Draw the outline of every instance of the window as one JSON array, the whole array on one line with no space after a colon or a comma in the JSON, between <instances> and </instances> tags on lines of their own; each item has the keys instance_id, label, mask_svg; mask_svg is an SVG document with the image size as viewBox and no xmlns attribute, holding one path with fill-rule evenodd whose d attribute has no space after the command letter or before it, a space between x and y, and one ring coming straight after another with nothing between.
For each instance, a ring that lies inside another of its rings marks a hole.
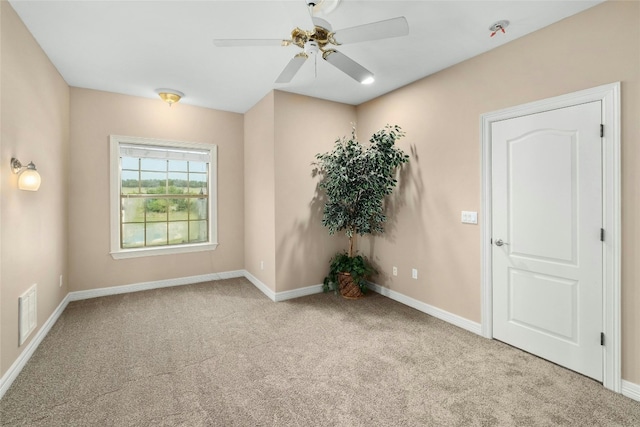
<instances>
[{"instance_id":1,"label":"window","mask_svg":"<svg viewBox=\"0 0 640 427\"><path fill-rule=\"evenodd\" d=\"M111 255L116 259L142 256L211 250L217 246L216 229L216 188L215 184L216 146L212 144L168 141L122 136L111 136Z\"/></svg>"}]
</instances>

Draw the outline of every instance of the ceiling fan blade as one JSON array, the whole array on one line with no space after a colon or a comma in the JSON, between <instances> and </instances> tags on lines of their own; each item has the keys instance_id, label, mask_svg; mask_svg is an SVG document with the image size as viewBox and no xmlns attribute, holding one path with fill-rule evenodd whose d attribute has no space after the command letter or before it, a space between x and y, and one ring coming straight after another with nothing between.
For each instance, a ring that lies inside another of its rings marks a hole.
<instances>
[{"instance_id":1,"label":"ceiling fan blade","mask_svg":"<svg viewBox=\"0 0 640 427\"><path fill-rule=\"evenodd\" d=\"M304 63L308 57L306 53L302 52L292 58L276 80L275 83L289 83L299 70Z\"/></svg>"},{"instance_id":2,"label":"ceiling fan blade","mask_svg":"<svg viewBox=\"0 0 640 427\"><path fill-rule=\"evenodd\" d=\"M289 44L289 42L285 40L279 39L214 39L213 42L215 46L220 47L240 47L263 46L285 46Z\"/></svg>"},{"instance_id":3,"label":"ceiling fan blade","mask_svg":"<svg viewBox=\"0 0 640 427\"><path fill-rule=\"evenodd\" d=\"M321 18L316 17L312 17L312 19L314 26L318 26L322 27L326 29L330 32L333 31L332 28L331 24L327 21Z\"/></svg>"},{"instance_id":4,"label":"ceiling fan blade","mask_svg":"<svg viewBox=\"0 0 640 427\"><path fill-rule=\"evenodd\" d=\"M364 84L368 84L373 82L373 73L372 73L361 65L339 51L333 50L328 50L323 53L323 58L328 62L337 68L357 81Z\"/></svg>"},{"instance_id":5,"label":"ceiling fan blade","mask_svg":"<svg viewBox=\"0 0 640 427\"><path fill-rule=\"evenodd\" d=\"M339 30L334 33L334 40L339 44L356 43L365 41L404 36L409 34L409 29L407 21L405 17L398 17L390 19L371 23Z\"/></svg>"}]
</instances>

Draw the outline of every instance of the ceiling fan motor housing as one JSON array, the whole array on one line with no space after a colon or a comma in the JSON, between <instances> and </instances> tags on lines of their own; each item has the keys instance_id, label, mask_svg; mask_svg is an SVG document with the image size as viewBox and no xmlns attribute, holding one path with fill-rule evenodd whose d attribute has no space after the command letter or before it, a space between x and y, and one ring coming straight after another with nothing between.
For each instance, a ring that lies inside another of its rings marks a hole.
<instances>
[{"instance_id":1,"label":"ceiling fan motor housing","mask_svg":"<svg viewBox=\"0 0 640 427\"><path fill-rule=\"evenodd\" d=\"M296 45L301 48L305 49L307 42L313 40L316 44L318 48L322 50L328 43L333 43L332 33L324 27L316 26L313 32L303 30L299 28L294 29L291 34L291 43Z\"/></svg>"}]
</instances>

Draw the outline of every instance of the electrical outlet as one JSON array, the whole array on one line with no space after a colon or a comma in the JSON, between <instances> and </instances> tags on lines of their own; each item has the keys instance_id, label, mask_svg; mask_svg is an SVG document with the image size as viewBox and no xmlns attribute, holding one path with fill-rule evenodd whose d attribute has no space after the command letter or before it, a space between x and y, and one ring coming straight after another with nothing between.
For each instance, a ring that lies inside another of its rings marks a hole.
<instances>
[{"instance_id":1,"label":"electrical outlet","mask_svg":"<svg viewBox=\"0 0 640 427\"><path fill-rule=\"evenodd\" d=\"M62 287L63 283L63 275L60 275L59 278L59 287Z\"/></svg>"},{"instance_id":2,"label":"electrical outlet","mask_svg":"<svg viewBox=\"0 0 640 427\"><path fill-rule=\"evenodd\" d=\"M412 268L412 279L417 279L418 277L418 270L414 268L413 270Z\"/></svg>"},{"instance_id":3,"label":"electrical outlet","mask_svg":"<svg viewBox=\"0 0 640 427\"><path fill-rule=\"evenodd\" d=\"M467 211L462 211L461 214L461 222L464 223L472 224L476 224L478 223L477 216L477 212Z\"/></svg>"},{"instance_id":4,"label":"electrical outlet","mask_svg":"<svg viewBox=\"0 0 640 427\"><path fill-rule=\"evenodd\" d=\"M392 271L393 276L397 276L398 275L398 271L396 266L393 266Z\"/></svg>"},{"instance_id":5,"label":"electrical outlet","mask_svg":"<svg viewBox=\"0 0 640 427\"><path fill-rule=\"evenodd\" d=\"M263 270L264 270L264 261L261 261L260 264L260 269Z\"/></svg>"}]
</instances>

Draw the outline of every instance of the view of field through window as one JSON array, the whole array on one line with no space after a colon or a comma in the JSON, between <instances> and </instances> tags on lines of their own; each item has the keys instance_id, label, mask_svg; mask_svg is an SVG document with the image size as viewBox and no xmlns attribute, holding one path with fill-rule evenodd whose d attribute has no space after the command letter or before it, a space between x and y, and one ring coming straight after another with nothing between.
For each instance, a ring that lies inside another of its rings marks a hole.
<instances>
[{"instance_id":1,"label":"view of field through window","mask_svg":"<svg viewBox=\"0 0 640 427\"><path fill-rule=\"evenodd\" d=\"M208 242L208 163L200 161L126 157L120 157L121 165L120 196L121 206L121 248L125 249Z\"/></svg>"}]
</instances>

